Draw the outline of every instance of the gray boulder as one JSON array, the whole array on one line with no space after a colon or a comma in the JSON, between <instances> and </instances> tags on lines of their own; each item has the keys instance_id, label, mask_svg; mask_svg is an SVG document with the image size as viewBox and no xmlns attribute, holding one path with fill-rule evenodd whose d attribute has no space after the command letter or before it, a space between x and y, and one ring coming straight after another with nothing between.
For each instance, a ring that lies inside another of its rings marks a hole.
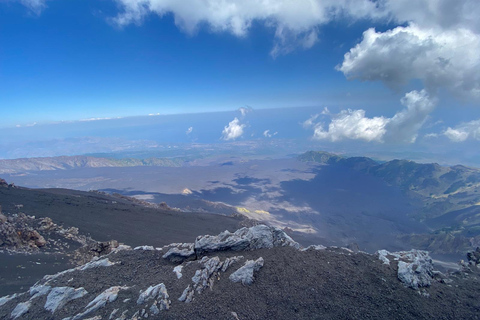
<instances>
[{"instance_id":1,"label":"gray boulder","mask_svg":"<svg viewBox=\"0 0 480 320\"><path fill-rule=\"evenodd\" d=\"M178 300L187 303L192 301L195 292L200 293L204 291L207 288L213 289L214 281L219 278L221 272L226 272L228 268L243 258L243 256L235 256L222 261L218 257L214 257L210 258L205 256L198 262L201 268L197 270L192 278L192 284L185 288L182 294Z\"/></svg>"},{"instance_id":2,"label":"gray boulder","mask_svg":"<svg viewBox=\"0 0 480 320\"><path fill-rule=\"evenodd\" d=\"M11 317L12 319L16 319L24 314L28 311L31 306L31 302L30 301L26 301L26 302L19 303L11 313Z\"/></svg>"},{"instance_id":3,"label":"gray boulder","mask_svg":"<svg viewBox=\"0 0 480 320\"><path fill-rule=\"evenodd\" d=\"M376 253L381 261L385 264L390 265L391 259L398 261L398 267L397 276L400 281L406 286L417 290L420 287L426 287L430 285L433 278L434 277L433 262L427 251L417 250L414 249L409 251L391 252L384 250L380 250Z\"/></svg>"},{"instance_id":4,"label":"gray boulder","mask_svg":"<svg viewBox=\"0 0 480 320\"><path fill-rule=\"evenodd\" d=\"M65 304L72 300L80 298L84 296L88 293L83 287L77 289L70 287L54 287L47 296L47 300L44 306L45 309L54 313L58 308L62 308Z\"/></svg>"},{"instance_id":5,"label":"gray boulder","mask_svg":"<svg viewBox=\"0 0 480 320\"><path fill-rule=\"evenodd\" d=\"M162 256L163 258L175 263L180 263L184 261L195 257L195 252L193 249L193 244L189 243L185 243L174 247L172 247Z\"/></svg>"},{"instance_id":6,"label":"gray boulder","mask_svg":"<svg viewBox=\"0 0 480 320\"><path fill-rule=\"evenodd\" d=\"M197 237L194 247L197 256L204 253L229 250L234 251L241 251L254 250L264 248L270 248L282 246L292 246L298 249L301 246L296 242L281 229L264 225L259 225L249 228L242 228L233 233L225 231L216 236L211 236L207 235Z\"/></svg>"},{"instance_id":7,"label":"gray boulder","mask_svg":"<svg viewBox=\"0 0 480 320\"><path fill-rule=\"evenodd\" d=\"M233 282L242 282L240 283L245 284L249 285L252 284L255 278L254 277L254 272L258 271L263 267L264 263L264 259L261 257L256 260L247 260L243 266L236 271L230 275L229 279Z\"/></svg>"}]
</instances>

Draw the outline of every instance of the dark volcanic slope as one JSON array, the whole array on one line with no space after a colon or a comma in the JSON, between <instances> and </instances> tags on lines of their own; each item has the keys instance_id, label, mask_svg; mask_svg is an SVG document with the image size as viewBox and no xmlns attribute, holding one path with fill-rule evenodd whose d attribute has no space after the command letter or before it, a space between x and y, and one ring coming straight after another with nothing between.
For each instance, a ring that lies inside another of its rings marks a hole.
<instances>
[{"instance_id":1,"label":"dark volcanic slope","mask_svg":"<svg viewBox=\"0 0 480 320\"><path fill-rule=\"evenodd\" d=\"M161 257L168 248L161 250L125 250L108 255L103 265L82 271L77 270L52 278L43 279L39 284L50 286L35 288L44 293L34 296L35 291L14 297L0 305L0 317L9 318L12 312L28 309L18 319L110 319L143 319L146 313L150 319L374 319L478 319L480 310L478 271L471 271L437 281L431 279L432 283L428 287L417 290L404 286L397 276L399 262L393 261L386 265L375 256L336 248L299 250L292 247L274 247L250 251L233 251L225 249L202 256L198 254L193 261L173 263ZM254 280L252 284L233 283L229 277L249 262L262 260L262 266L254 272ZM59 300L66 295L58 291L66 289L82 292L82 296L67 300L52 312L48 310L55 300ZM192 302L183 302L178 300L186 288L193 285L196 279L205 279L196 282L201 292L194 291ZM223 266L227 259L235 256L237 260L223 270ZM173 272L175 266L183 266L181 279ZM255 238L249 243L263 245L265 238ZM169 306L166 311L161 309L162 303ZM154 288L164 288L157 295ZM144 292L153 293L145 297Z\"/></svg>"},{"instance_id":2,"label":"dark volcanic slope","mask_svg":"<svg viewBox=\"0 0 480 320\"><path fill-rule=\"evenodd\" d=\"M185 242L201 234L216 234L227 229L237 230L242 220L238 218L202 213L190 213L171 211L166 211L146 207L120 198L89 192L85 192L62 189L33 189L4 187L0 186L0 204L5 212L15 213L19 210L27 214L39 217L50 217L55 223L69 227L78 227L81 233L90 235L94 239L100 241L116 240L134 246L146 244L160 246L173 242ZM14 205L24 205L18 210Z\"/></svg>"}]
</instances>

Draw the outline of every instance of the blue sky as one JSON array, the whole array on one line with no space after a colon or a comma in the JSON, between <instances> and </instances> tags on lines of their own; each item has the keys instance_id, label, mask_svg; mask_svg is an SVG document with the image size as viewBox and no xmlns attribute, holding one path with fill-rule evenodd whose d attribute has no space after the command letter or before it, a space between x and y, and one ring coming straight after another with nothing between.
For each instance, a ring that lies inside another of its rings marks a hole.
<instances>
[{"instance_id":1,"label":"blue sky","mask_svg":"<svg viewBox=\"0 0 480 320\"><path fill-rule=\"evenodd\" d=\"M365 21L357 26L326 26L320 43L309 50L299 50L275 59L269 54L274 42L274 30L259 24L252 26L246 37L238 37L228 32L209 32L208 27L202 27L192 36L176 28L172 14L162 17L150 14L140 26L130 25L119 28L108 23L108 19L117 13L114 1L96 1L72 0L47 2L48 6L38 16L17 2L8 2L0 7L1 13L0 20L4 31L1 36L2 49L2 96L0 101L5 113L0 125L11 125L45 121L71 120L98 117L111 117L154 113L199 112L218 110L233 110L245 105L261 108L293 106L312 106L342 103L346 105L359 102L350 95L357 95L366 103L376 103L375 98L387 103L391 93L375 94L380 85L349 83L341 72L335 71L334 66L341 62L345 49L356 41L369 24ZM367 97L364 90L370 91L372 97Z\"/></svg>"},{"instance_id":2,"label":"blue sky","mask_svg":"<svg viewBox=\"0 0 480 320\"><path fill-rule=\"evenodd\" d=\"M293 107L316 107L304 128L314 140L333 142L356 141L380 144L415 144L422 139L441 140L454 144L479 141L480 137L480 24L477 17L480 13L480 3L474 0L359 0L319 1L189 0L181 1L159 0L0 0L0 128L95 118L111 118L155 114L169 114L235 110L245 105L255 109ZM242 118L232 124L233 119L221 125L232 129L245 128ZM241 134L231 139L246 138Z\"/></svg>"}]
</instances>

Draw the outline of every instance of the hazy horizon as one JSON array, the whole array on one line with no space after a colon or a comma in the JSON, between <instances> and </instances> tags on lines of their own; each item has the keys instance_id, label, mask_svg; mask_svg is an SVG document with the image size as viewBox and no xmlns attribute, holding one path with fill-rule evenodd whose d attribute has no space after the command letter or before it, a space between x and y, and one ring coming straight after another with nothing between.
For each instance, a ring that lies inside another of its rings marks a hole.
<instances>
[{"instance_id":1,"label":"hazy horizon","mask_svg":"<svg viewBox=\"0 0 480 320\"><path fill-rule=\"evenodd\" d=\"M476 18L480 11L479 3L471 0L434 2L422 1L375 1L371 0L330 2L316 1L280 1L276 3L251 1L188 1L169 4L161 0L109 0L105 1L9 0L0 2L0 24L6 31L0 35L2 45L0 87L0 158L8 158L72 154L73 145L81 147L79 153L108 152L127 149L137 143L137 149L148 148L160 143L217 143L263 139L296 139L300 145L312 144L315 148L357 154L358 150L383 155L395 153L414 159L424 158L413 154L430 153L433 162L479 165L478 144L480 140L480 27Z\"/></svg>"}]
</instances>

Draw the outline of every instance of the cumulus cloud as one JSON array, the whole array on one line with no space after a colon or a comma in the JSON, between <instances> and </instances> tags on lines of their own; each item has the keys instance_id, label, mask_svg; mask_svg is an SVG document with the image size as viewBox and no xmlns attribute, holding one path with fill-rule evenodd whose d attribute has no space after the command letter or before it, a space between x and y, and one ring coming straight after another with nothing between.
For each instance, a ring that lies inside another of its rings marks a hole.
<instances>
[{"instance_id":1,"label":"cumulus cloud","mask_svg":"<svg viewBox=\"0 0 480 320\"><path fill-rule=\"evenodd\" d=\"M193 129L193 127L189 127L186 132L186 135L188 135L192 133Z\"/></svg>"},{"instance_id":2,"label":"cumulus cloud","mask_svg":"<svg viewBox=\"0 0 480 320\"><path fill-rule=\"evenodd\" d=\"M337 114L331 114L331 120L328 126L321 123L312 123L316 119L311 120L314 131L313 139L322 140L329 140L333 142L347 139L358 140L362 140L370 142L390 142L411 143L415 142L418 132L427 119L429 114L435 108L435 99L431 99L425 90L408 92L402 99L401 102L406 108L397 113L392 118L380 117L367 118L365 110L360 109L358 110L343 110Z\"/></svg>"},{"instance_id":3,"label":"cumulus cloud","mask_svg":"<svg viewBox=\"0 0 480 320\"><path fill-rule=\"evenodd\" d=\"M377 32L372 28L364 32L362 41L345 54L343 63L336 68L345 74L348 79L358 79L366 81L381 81L390 87L397 88L407 83L414 78L422 81L429 92L435 93L438 88L445 88L457 96L466 97L480 98L480 49L480 36L469 29L460 28L451 30L429 29L421 28L417 25L411 24L406 27L398 27L385 32Z\"/></svg>"},{"instance_id":4,"label":"cumulus cloud","mask_svg":"<svg viewBox=\"0 0 480 320\"><path fill-rule=\"evenodd\" d=\"M321 124L315 125L313 138L320 140L329 140L333 142L345 139L358 139L368 141L381 141L386 131L385 127L389 119L382 117L366 118L364 110L349 110L343 110L338 114L332 115L332 119L326 130Z\"/></svg>"},{"instance_id":5,"label":"cumulus cloud","mask_svg":"<svg viewBox=\"0 0 480 320\"><path fill-rule=\"evenodd\" d=\"M357 19L369 17L385 16L375 1L367 0L278 0L274 1L262 0L184 0L180 1L172 0L115 0L123 10L111 21L119 26L124 26L132 23L141 24L146 15L153 13L162 16L169 13L173 14L176 25L185 32L191 34L195 33L200 25L207 25L212 32L228 32L239 37L246 36L254 21L262 23L267 27L275 30L275 42L270 54L274 57L291 51L298 47L309 49L318 41L318 26L323 25L342 17Z\"/></svg>"},{"instance_id":6,"label":"cumulus cloud","mask_svg":"<svg viewBox=\"0 0 480 320\"><path fill-rule=\"evenodd\" d=\"M411 23L417 24L423 29L451 30L461 28L476 31L480 30L480 4L478 0L321 0L273 0L184 0L180 1L170 0L116 0L122 11L111 20L118 26L124 26L132 23L140 25L146 16L153 13L162 16L170 13L174 15L175 24L181 29L190 34L195 33L200 25L207 25L212 32L228 32L236 36L242 37L246 36L254 21L259 22L274 30L274 44L271 52L272 56L288 53L298 47L307 49L312 47L319 39L319 27L333 21L353 21L361 19L379 20L385 22L395 22L403 25Z\"/></svg>"},{"instance_id":7,"label":"cumulus cloud","mask_svg":"<svg viewBox=\"0 0 480 320\"><path fill-rule=\"evenodd\" d=\"M270 130L265 130L263 133L264 137L269 138L270 138L278 134L278 132L270 133Z\"/></svg>"},{"instance_id":8,"label":"cumulus cloud","mask_svg":"<svg viewBox=\"0 0 480 320\"><path fill-rule=\"evenodd\" d=\"M403 105L407 108L395 114L388 122L386 126L387 131L386 132L385 140L395 142L412 143L416 141L417 135L418 132L425 122L430 114L434 109L436 105L436 99L430 98L426 91L422 90L421 92L413 91L406 94L401 100L402 105Z\"/></svg>"},{"instance_id":9,"label":"cumulus cloud","mask_svg":"<svg viewBox=\"0 0 480 320\"><path fill-rule=\"evenodd\" d=\"M225 126L223 132L222 130L222 135L221 139L228 141L229 140L234 140L242 136L244 132L244 128L247 126L245 124L241 124L238 118L235 117L228 125L229 126Z\"/></svg>"},{"instance_id":10,"label":"cumulus cloud","mask_svg":"<svg viewBox=\"0 0 480 320\"><path fill-rule=\"evenodd\" d=\"M468 140L466 139L471 139L480 140L480 119L464 123L463 123L454 128L448 127L444 134L448 138L453 142L462 142Z\"/></svg>"},{"instance_id":11,"label":"cumulus cloud","mask_svg":"<svg viewBox=\"0 0 480 320\"><path fill-rule=\"evenodd\" d=\"M426 28L436 28L444 30L458 28L468 28L479 31L480 29L480 20L476 17L480 16L480 3L476 0L383 0L378 2L381 10L388 13L393 20L398 23L413 22L421 25Z\"/></svg>"}]
</instances>

